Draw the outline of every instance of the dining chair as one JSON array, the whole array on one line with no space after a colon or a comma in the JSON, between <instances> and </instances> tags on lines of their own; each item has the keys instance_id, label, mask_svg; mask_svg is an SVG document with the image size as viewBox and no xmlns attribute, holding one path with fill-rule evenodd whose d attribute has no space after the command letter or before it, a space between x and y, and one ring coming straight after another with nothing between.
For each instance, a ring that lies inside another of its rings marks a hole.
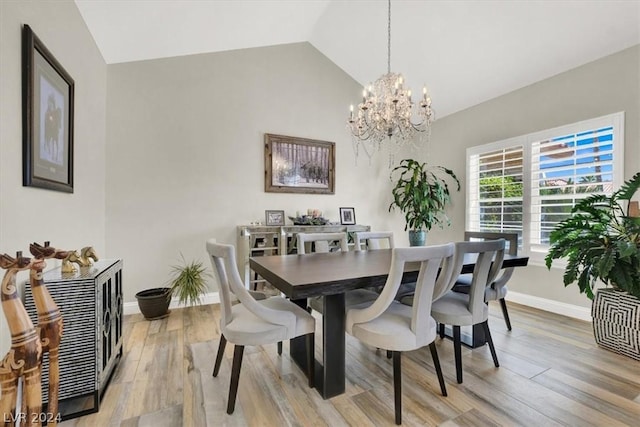
<instances>
[{"instance_id":1,"label":"dining chair","mask_svg":"<svg viewBox=\"0 0 640 427\"><path fill-rule=\"evenodd\" d=\"M505 298L508 290L506 285L512 275L515 267L502 269L499 275L485 290L485 302L492 301L499 301L505 322L508 330L511 331L512 329ZM501 238L505 239L508 244L507 254L516 256L518 251L518 233L488 232L477 232L465 231L464 237L465 241L480 240L496 240ZM461 274L453 288L454 291L468 294L472 279L472 274Z\"/></svg>"},{"instance_id":2,"label":"dining chair","mask_svg":"<svg viewBox=\"0 0 640 427\"><path fill-rule=\"evenodd\" d=\"M298 253L302 255L306 254L306 243L313 243L315 248L315 253L325 253L329 252L332 244L338 244L340 251L348 251L347 233L337 232L339 233L297 233L297 239ZM345 309L353 306L374 301L379 296L376 292L366 289L355 289L345 293ZM322 314L324 311L324 306L323 296L309 298L308 304L310 308ZM356 244L356 248L360 247Z\"/></svg>"},{"instance_id":3,"label":"dining chair","mask_svg":"<svg viewBox=\"0 0 640 427\"><path fill-rule=\"evenodd\" d=\"M356 251L365 250L371 250L380 249L384 247L391 249L394 248L394 236L393 232L387 231L369 231L367 232L356 232L354 242Z\"/></svg>"},{"instance_id":4,"label":"dining chair","mask_svg":"<svg viewBox=\"0 0 640 427\"><path fill-rule=\"evenodd\" d=\"M431 315L439 324L441 337L444 337L444 325L451 325L453 330L454 349L457 383L463 383L461 352L461 341L460 330L461 326L482 325L491 353L495 366L500 367L488 324L488 306L484 300L485 288L493 282L501 268L504 255L505 239L490 241L456 242L456 258L455 274L459 273L465 254L477 254L477 259L472 276L472 279L468 295L450 290L442 295L436 294L431 309Z\"/></svg>"},{"instance_id":5,"label":"dining chair","mask_svg":"<svg viewBox=\"0 0 640 427\"><path fill-rule=\"evenodd\" d=\"M234 410L244 349L247 345L265 345L302 336L306 337L307 373L309 387L314 387L314 379L315 361L314 356L315 334L315 319L307 311L286 299L276 296L260 300L254 299L244 286L236 266L235 248L231 245L216 243L215 238L206 242L206 247L219 280L219 294L221 306L221 316L220 325L221 335L213 372L214 378L218 375L227 341L235 345L234 351L227 409L227 414L232 414ZM231 305L232 292L238 299L240 303Z\"/></svg>"},{"instance_id":6,"label":"dining chair","mask_svg":"<svg viewBox=\"0 0 640 427\"><path fill-rule=\"evenodd\" d=\"M454 243L423 247L396 248L392 250L391 266L387 280L383 289L376 300L369 307L348 309L346 317L346 332L368 345L392 351L394 392L395 422L400 425L402 421L401 358L402 352L415 350L428 345L432 356L442 395L446 397L447 393L435 343L436 333L436 322L430 314L433 294L438 282L448 283L452 281L453 273ZM420 262L420 267L417 280L413 306L404 305L394 298L401 283L405 264L411 262Z\"/></svg>"}]
</instances>

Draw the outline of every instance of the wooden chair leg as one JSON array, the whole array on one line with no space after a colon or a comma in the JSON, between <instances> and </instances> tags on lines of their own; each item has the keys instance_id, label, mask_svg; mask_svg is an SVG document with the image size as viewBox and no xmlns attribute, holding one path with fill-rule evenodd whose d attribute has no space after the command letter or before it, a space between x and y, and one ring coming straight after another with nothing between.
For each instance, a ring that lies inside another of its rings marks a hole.
<instances>
[{"instance_id":1,"label":"wooden chair leg","mask_svg":"<svg viewBox=\"0 0 640 427\"><path fill-rule=\"evenodd\" d=\"M488 324L488 320L482 323L484 330L486 339L490 349L494 363L496 367L499 367L499 363L497 357L497 356Z\"/></svg>"},{"instance_id":2,"label":"wooden chair leg","mask_svg":"<svg viewBox=\"0 0 640 427\"><path fill-rule=\"evenodd\" d=\"M224 352L226 344L226 339L223 334L222 336L221 334L218 350L214 367L213 376L214 378L218 375Z\"/></svg>"},{"instance_id":3,"label":"wooden chair leg","mask_svg":"<svg viewBox=\"0 0 640 427\"><path fill-rule=\"evenodd\" d=\"M283 345L282 341L279 341L277 344L277 351L278 355L282 355L282 351Z\"/></svg>"},{"instance_id":4,"label":"wooden chair leg","mask_svg":"<svg viewBox=\"0 0 640 427\"><path fill-rule=\"evenodd\" d=\"M306 336L307 367L308 384L310 388L315 387L315 353L314 355L315 347L315 333L311 333Z\"/></svg>"},{"instance_id":5,"label":"wooden chair leg","mask_svg":"<svg viewBox=\"0 0 640 427\"><path fill-rule=\"evenodd\" d=\"M511 331L512 329L510 320L507 308L505 299L501 298L499 301L500 303L504 319L508 330Z\"/></svg>"},{"instance_id":6,"label":"wooden chair leg","mask_svg":"<svg viewBox=\"0 0 640 427\"><path fill-rule=\"evenodd\" d=\"M445 337L445 325L441 323L439 325L439 335L441 339L444 339Z\"/></svg>"},{"instance_id":7,"label":"wooden chair leg","mask_svg":"<svg viewBox=\"0 0 640 427\"><path fill-rule=\"evenodd\" d=\"M429 345L434 365L438 378L441 390L442 396L447 396L446 386L444 380L442 371L438 355L436 346L434 341Z\"/></svg>"},{"instance_id":8,"label":"wooden chair leg","mask_svg":"<svg viewBox=\"0 0 640 427\"><path fill-rule=\"evenodd\" d=\"M456 370L457 382L462 384L463 380L462 368L461 351L461 345L460 326L453 326L454 351L455 357Z\"/></svg>"},{"instance_id":9,"label":"wooden chair leg","mask_svg":"<svg viewBox=\"0 0 640 427\"><path fill-rule=\"evenodd\" d=\"M395 418L395 423L399 426L402 422L402 398L401 375L401 351L393 351L393 376L394 384Z\"/></svg>"},{"instance_id":10,"label":"wooden chair leg","mask_svg":"<svg viewBox=\"0 0 640 427\"><path fill-rule=\"evenodd\" d=\"M233 360L229 394L227 410L227 414L231 414L234 412L237 392L242 361L244 346L236 345L234 349L234 353Z\"/></svg>"}]
</instances>

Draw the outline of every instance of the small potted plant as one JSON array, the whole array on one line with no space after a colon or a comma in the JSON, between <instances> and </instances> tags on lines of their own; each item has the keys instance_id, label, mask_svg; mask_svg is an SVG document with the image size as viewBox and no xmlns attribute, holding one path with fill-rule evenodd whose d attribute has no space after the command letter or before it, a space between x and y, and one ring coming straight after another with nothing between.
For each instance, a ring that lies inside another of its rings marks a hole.
<instances>
[{"instance_id":1,"label":"small potted plant","mask_svg":"<svg viewBox=\"0 0 640 427\"><path fill-rule=\"evenodd\" d=\"M403 159L398 166L391 171L391 180L395 175L400 174L392 191L393 200L389 207L390 212L396 207L403 212L406 221L405 230L409 230L409 238L411 246L420 246L425 244L426 232L436 225L442 228L443 224L449 224L449 220L445 213L445 207L451 202L450 191L446 178L450 178L457 185L457 191L460 191L460 183L453 171L441 166L428 167L426 163L421 163L412 159Z\"/></svg>"},{"instance_id":2,"label":"small potted plant","mask_svg":"<svg viewBox=\"0 0 640 427\"><path fill-rule=\"evenodd\" d=\"M596 342L604 347L640 360L638 345L640 341L640 260L640 218L629 216L630 202L640 187L640 173L636 173L630 180L625 182L620 189L610 196L602 195L593 195L584 199L575 205L571 212L572 216L559 223L550 234L551 247L545 259L546 266L550 268L554 259L564 258L567 262L564 273L563 280L565 287L576 282L581 293L594 300L592 306L593 325ZM594 290L599 282L612 288L598 288L594 298Z\"/></svg>"},{"instance_id":3,"label":"small potted plant","mask_svg":"<svg viewBox=\"0 0 640 427\"><path fill-rule=\"evenodd\" d=\"M136 294L136 298L140 309L145 319L151 320L166 317L169 313L169 307L172 296L176 296L180 304L194 305L200 303L202 295L207 291L206 279L211 276L206 270L201 261L193 261L187 262L181 254L183 264L171 266L171 276L168 287L154 288L141 291Z\"/></svg>"}]
</instances>

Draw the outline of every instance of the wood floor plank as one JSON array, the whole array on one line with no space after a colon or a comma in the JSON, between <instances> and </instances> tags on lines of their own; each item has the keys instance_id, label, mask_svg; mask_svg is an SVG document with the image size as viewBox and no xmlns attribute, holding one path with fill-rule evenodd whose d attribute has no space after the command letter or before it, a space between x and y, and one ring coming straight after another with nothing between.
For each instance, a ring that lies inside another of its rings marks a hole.
<instances>
[{"instance_id":1,"label":"wood floor plank","mask_svg":"<svg viewBox=\"0 0 640 427\"><path fill-rule=\"evenodd\" d=\"M475 409L472 409L452 419L440 424L441 427L495 427L500 426L481 412Z\"/></svg>"},{"instance_id":2,"label":"wood floor plank","mask_svg":"<svg viewBox=\"0 0 640 427\"><path fill-rule=\"evenodd\" d=\"M173 310L168 318L152 321L144 320L141 315L126 316L124 328L124 354L104 395L100 412L60 423L64 427L105 426L233 426L394 426L392 364L385 351L366 346L351 337L346 337L346 393L325 401L316 390L308 389L306 376L289 358L287 341L282 355L277 354L275 344L245 348L235 413L226 414L233 345L228 343L218 378L211 375L220 336L220 313L218 304ZM489 321L501 366L495 369L488 348L463 349L464 383L456 384L452 342L437 338L436 343L448 392L447 398L442 396L428 348L402 353L403 426L542 426L637 425L640 418L640 363L597 347L590 323L568 318L512 303L508 303L513 329L507 332L499 305L491 303ZM322 355L321 318L315 313L317 321L315 354L318 360Z\"/></svg>"},{"instance_id":3,"label":"wood floor plank","mask_svg":"<svg viewBox=\"0 0 640 427\"><path fill-rule=\"evenodd\" d=\"M640 424L640 403L639 403L597 386L581 380L572 376L554 369L550 369L544 373L532 379L537 383L543 385L548 389L553 390L574 401L579 402L623 423L629 425Z\"/></svg>"}]
</instances>

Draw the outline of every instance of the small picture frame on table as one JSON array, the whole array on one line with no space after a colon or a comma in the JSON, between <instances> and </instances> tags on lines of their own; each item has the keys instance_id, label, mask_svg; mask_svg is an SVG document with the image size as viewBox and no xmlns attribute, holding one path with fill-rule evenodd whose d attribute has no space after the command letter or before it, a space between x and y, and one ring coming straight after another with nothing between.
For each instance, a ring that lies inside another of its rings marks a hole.
<instances>
[{"instance_id":1,"label":"small picture frame on table","mask_svg":"<svg viewBox=\"0 0 640 427\"><path fill-rule=\"evenodd\" d=\"M341 207L339 208L340 212L340 221L342 225L352 225L356 224L355 211L356 210L352 207Z\"/></svg>"},{"instance_id":2,"label":"small picture frame on table","mask_svg":"<svg viewBox=\"0 0 640 427\"><path fill-rule=\"evenodd\" d=\"M284 210L265 210L265 224L268 226L280 226L285 225L285 219Z\"/></svg>"}]
</instances>

